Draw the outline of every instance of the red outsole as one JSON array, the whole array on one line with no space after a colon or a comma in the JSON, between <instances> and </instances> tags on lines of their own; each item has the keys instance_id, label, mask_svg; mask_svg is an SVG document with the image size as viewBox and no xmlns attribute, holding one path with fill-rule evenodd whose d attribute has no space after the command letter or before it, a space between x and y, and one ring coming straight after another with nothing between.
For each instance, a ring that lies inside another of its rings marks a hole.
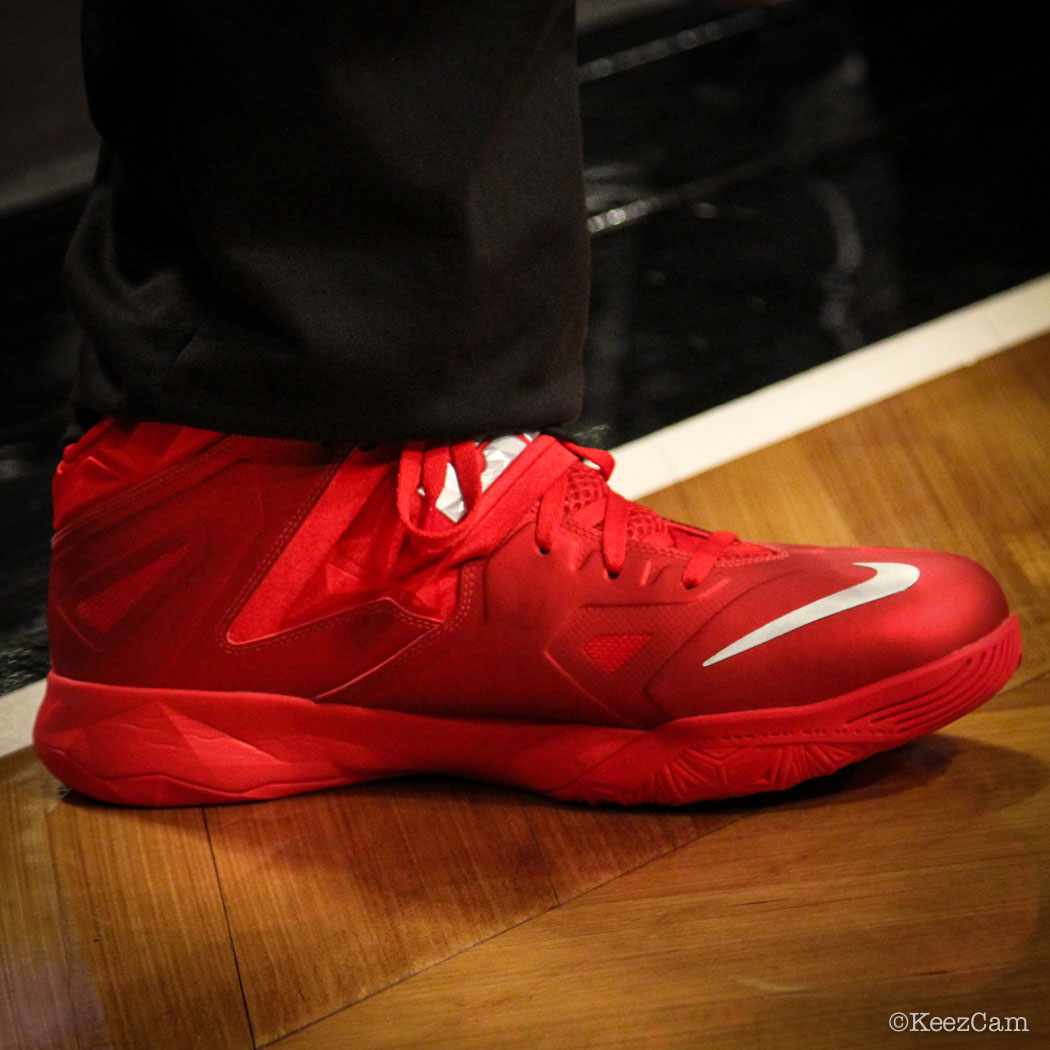
<instances>
[{"instance_id":1,"label":"red outsole","mask_svg":"<svg viewBox=\"0 0 1050 1050\"><path fill-rule=\"evenodd\" d=\"M933 663L839 697L806 706L683 718L648 730L569 724L547 724L499 719L448 719L316 702L286 695L133 688L80 682L51 673L35 730L36 749L47 768L66 785L97 800L140 806L174 806L267 799L406 774L443 773L523 788L561 799L598 803L675 805L786 788L940 728L981 704L1006 684L1021 656L1019 623L1013 616L984 638Z\"/></svg>"}]
</instances>

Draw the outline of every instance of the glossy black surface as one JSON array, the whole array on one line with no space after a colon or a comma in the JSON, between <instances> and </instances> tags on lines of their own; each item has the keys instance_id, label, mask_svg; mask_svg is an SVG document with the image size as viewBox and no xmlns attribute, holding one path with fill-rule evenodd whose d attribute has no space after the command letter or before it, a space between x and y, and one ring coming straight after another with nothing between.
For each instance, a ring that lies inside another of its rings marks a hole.
<instances>
[{"instance_id":1,"label":"glossy black surface","mask_svg":"<svg viewBox=\"0 0 1050 1050\"><path fill-rule=\"evenodd\" d=\"M839 0L783 0L775 4L705 2L674 5L582 34L580 49L588 192L593 242L592 322L587 346L588 392L581 433L598 445L621 443L933 317L1050 271L1044 138L1046 92L1035 32L1018 4L987 9L942 2L910 5ZM62 300L58 271L83 193L75 186L46 201L0 212L0 693L43 675L47 661L43 614L48 542L48 480L59 451L77 337ZM87 141L79 98L69 94L67 61L63 95L36 88L25 96L59 108L48 136L9 122L44 118L4 110L0 142L26 150L26 165L63 170L62 144L75 155ZM55 26L69 31L69 0L55 6ZM68 55L71 41L62 35L53 46ZM49 36L39 33L26 38L43 48Z\"/></svg>"},{"instance_id":2,"label":"glossy black surface","mask_svg":"<svg viewBox=\"0 0 1050 1050\"><path fill-rule=\"evenodd\" d=\"M1044 146L1046 89L1036 42L1018 7L982 8L937 2L909 6L830 0L785 0L776 6L698 3L581 41L594 255L592 321L588 350L591 382L585 417L606 444L618 444L1050 271L1050 225L1043 195L1049 169Z\"/></svg>"}]
</instances>

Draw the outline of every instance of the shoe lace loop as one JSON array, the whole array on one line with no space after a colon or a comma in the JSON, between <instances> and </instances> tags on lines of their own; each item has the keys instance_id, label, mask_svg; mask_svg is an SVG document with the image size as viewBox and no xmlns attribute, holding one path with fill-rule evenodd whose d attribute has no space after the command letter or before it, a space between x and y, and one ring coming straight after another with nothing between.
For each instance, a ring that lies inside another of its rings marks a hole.
<instances>
[{"instance_id":1,"label":"shoe lace loop","mask_svg":"<svg viewBox=\"0 0 1050 1050\"><path fill-rule=\"evenodd\" d=\"M429 447L420 442L405 445L399 463L397 483L397 503L401 532L390 540L394 550L407 532L424 541L452 542L471 524L470 512L482 497L483 456L474 442ZM618 578L626 563L630 536L631 517L636 505L606 485L615 465L610 453L562 440L562 444L600 475L604 503L594 527L600 529L600 552L608 576ZM571 473L565 470L540 496L535 521L535 540L540 552L549 553L566 512ZM682 583L691 589L703 581L727 549L739 540L733 532L695 532L696 543L682 571ZM443 519L438 527L431 526L431 513L448 481L450 466L457 479L466 513L455 523Z\"/></svg>"},{"instance_id":2,"label":"shoe lace loop","mask_svg":"<svg viewBox=\"0 0 1050 1050\"><path fill-rule=\"evenodd\" d=\"M469 514L482 495L482 458L477 446L472 442L461 442L453 445L429 446L416 441L405 445L400 458L397 481L397 503L399 519L405 530L419 539L449 541L467 527ZM435 507L446 484L450 464L455 473L466 511L461 519L453 525L437 528L427 527L428 511ZM414 505L422 490L422 524L418 520Z\"/></svg>"},{"instance_id":3,"label":"shoe lace loop","mask_svg":"<svg viewBox=\"0 0 1050 1050\"><path fill-rule=\"evenodd\" d=\"M606 571L611 578L619 577L626 562L633 504L606 484L614 468L613 456L602 450L588 448L566 441L565 445L586 463L596 468L601 477L605 505L601 521L601 554ZM698 532L699 540L683 570L682 581L687 588L694 588L708 575L724 552L739 540L732 532L719 531L711 533ZM541 551L549 552L568 496L569 476L566 472L541 498L536 521L536 542Z\"/></svg>"}]
</instances>

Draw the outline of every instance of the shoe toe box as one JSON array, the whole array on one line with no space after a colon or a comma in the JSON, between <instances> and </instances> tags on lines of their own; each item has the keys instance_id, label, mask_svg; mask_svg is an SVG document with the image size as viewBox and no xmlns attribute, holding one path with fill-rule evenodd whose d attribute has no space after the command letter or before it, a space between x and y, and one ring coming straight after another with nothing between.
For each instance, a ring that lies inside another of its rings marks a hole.
<instances>
[{"instance_id":1,"label":"shoe toe box","mask_svg":"<svg viewBox=\"0 0 1050 1050\"><path fill-rule=\"evenodd\" d=\"M657 698L677 715L811 704L841 695L933 663L990 635L1010 614L998 582L978 564L962 556L926 551L856 548L831 552L794 548L772 574L759 575L696 634L652 685Z\"/></svg>"}]
</instances>

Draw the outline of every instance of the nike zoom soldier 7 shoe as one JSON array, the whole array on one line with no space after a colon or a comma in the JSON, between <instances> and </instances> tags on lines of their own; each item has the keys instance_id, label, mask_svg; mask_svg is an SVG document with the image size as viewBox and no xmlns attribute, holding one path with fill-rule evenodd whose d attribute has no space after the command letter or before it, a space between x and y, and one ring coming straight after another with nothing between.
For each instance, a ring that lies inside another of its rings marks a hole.
<instances>
[{"instance_id":1,"label":"nike zoom soldier 7 shoe","mask_svg":"<svg viewBox=\"0 0 1050 1050\"><path fill-rule=\"evenodd\" d=\"M231 436L169 425L104 422L68 450L55 480L55 534L49 616L54 665L34 735L44 764L65 784L98 800L156 806L263 799L406 774L452 774L592 803L682 803L785 788L941 727L993 696L1020 660L1019 629L997 584L982 568L959 556L915 550L833 549L753 543L665 520L609 489L610 456L546 436L522 435L441 447L416 445L350 450L296 442Z\"/></svg>"}]
</instances>

